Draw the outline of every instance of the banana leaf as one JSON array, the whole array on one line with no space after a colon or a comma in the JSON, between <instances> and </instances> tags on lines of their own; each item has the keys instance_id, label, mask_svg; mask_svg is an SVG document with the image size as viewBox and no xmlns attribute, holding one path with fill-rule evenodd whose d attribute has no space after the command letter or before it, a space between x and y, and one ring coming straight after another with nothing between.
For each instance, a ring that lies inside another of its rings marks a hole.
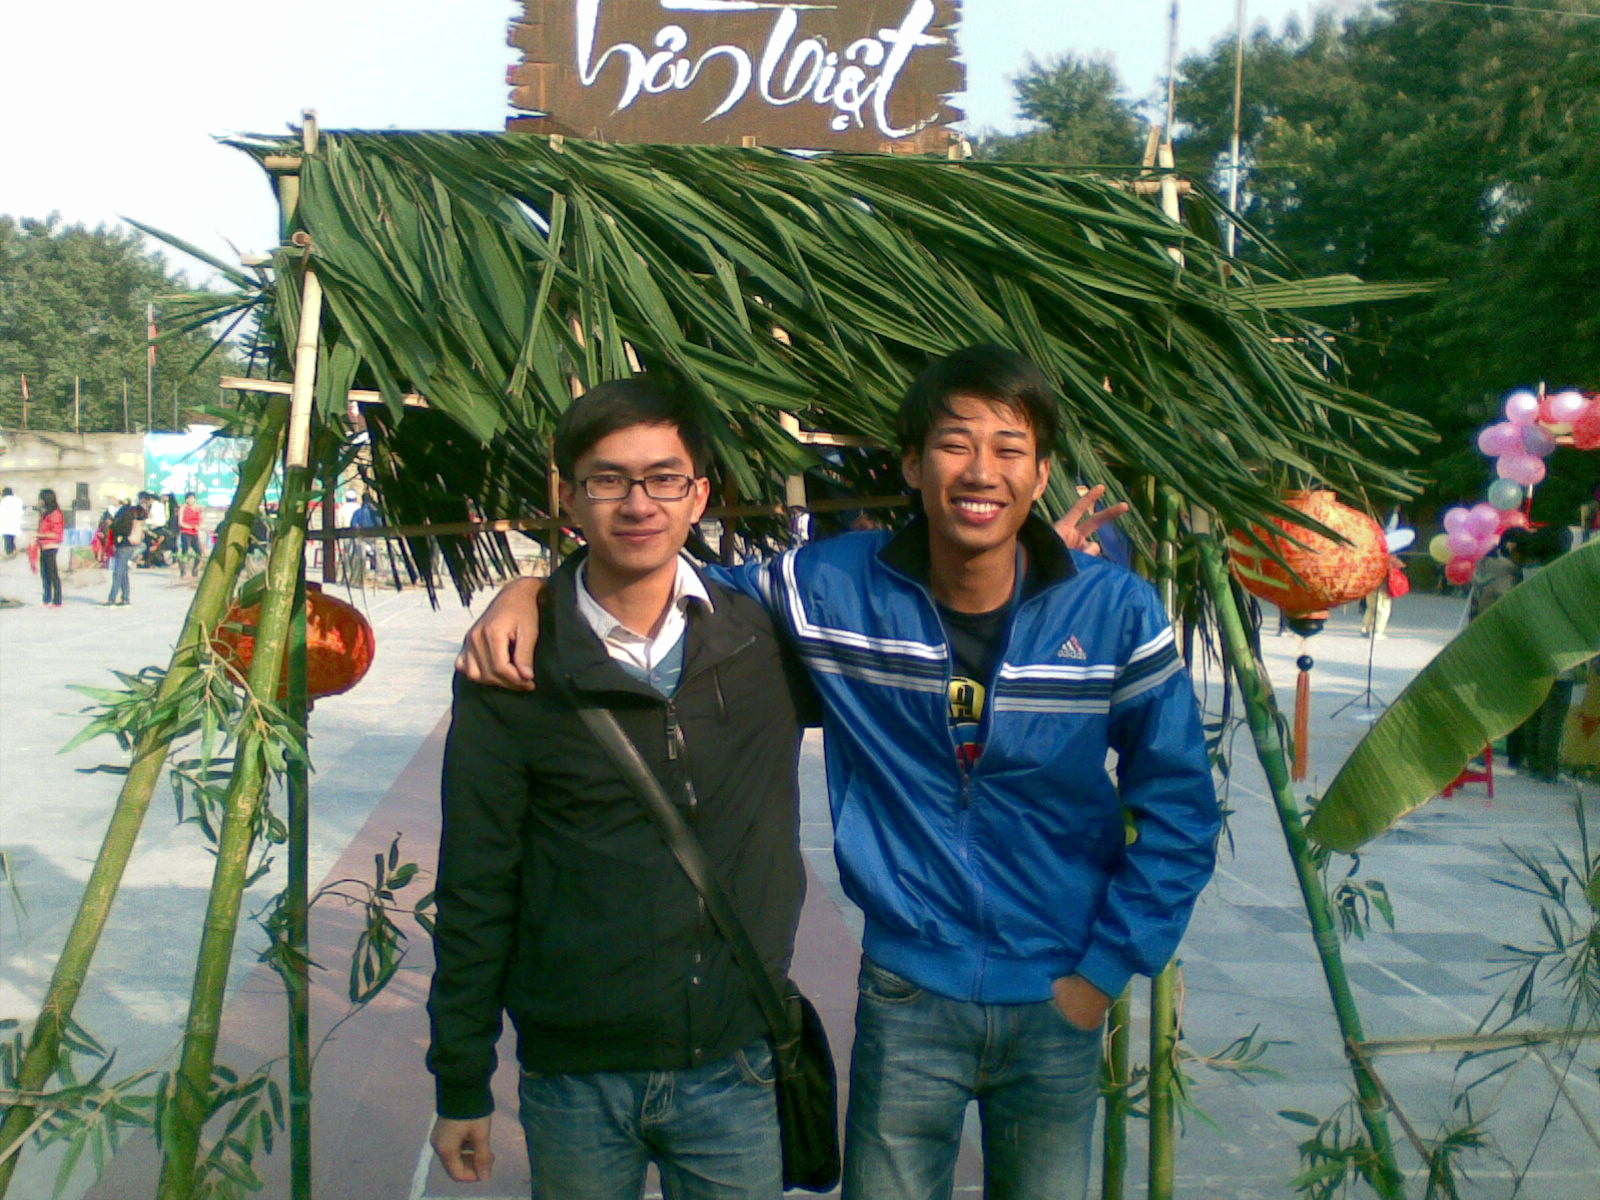
<instances>
[{"instance_id":1,"label":"banana leaf","mask_svg":"<svg viewBox=\"0 0 1600 1200\"><path fill-rule=\"evenodd\" d=\"M1592 541L1549 564L1481 614L1419 673L1357 746L1319 802L1306 829L1309 836L1330 849L1350 853L1438 794L1486 744L1521 724L1542 703L1556 677L1600 653L1600 541Z\"/></svg>"}]
</instances>

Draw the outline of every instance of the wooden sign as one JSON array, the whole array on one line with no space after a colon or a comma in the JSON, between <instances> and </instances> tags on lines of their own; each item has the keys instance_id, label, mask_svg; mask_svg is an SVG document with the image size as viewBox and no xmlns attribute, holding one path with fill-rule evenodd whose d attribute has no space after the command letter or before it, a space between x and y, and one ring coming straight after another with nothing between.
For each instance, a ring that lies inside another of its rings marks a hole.
<instances>
[{"instance_id":1,"label":"wooden sign","mask_svg":"<svg viewBox=\"0 0 1600 1200\"><path fill-rule=\"evenodd\" d=\"M513 108L542 115L508 120L509 130L563 134L616 142L747 144L789 148L919 152L946 149L951 136L945 127L963 115L948 102L966 83L954 42L959 0L841 0L795 3L749 0L524 0L525 16L512 24L510 43L522 51L523 61L509 70Z\"/></svg>"}]
</instances>

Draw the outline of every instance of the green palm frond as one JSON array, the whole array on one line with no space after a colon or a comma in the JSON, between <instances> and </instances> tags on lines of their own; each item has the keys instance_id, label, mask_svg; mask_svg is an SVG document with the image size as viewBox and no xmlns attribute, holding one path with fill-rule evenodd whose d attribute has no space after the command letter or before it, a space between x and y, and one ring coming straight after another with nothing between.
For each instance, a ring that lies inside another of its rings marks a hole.
<instances>
[{"instance_id":1,"label":"green palm frond","mask_svg":"<svg viewBox=\"0 0 1600 1200\"><path fill-rule=\"evenodd\" d=\"M1319 802L1306 829L1311 837L1333 850L1350 853L1440 792L1485 745L1519 725L1541 704L1556 676L1600 653L1600 542L1592 542L1556 560L1487 609L1420 672L1353 751Z\"/></svg>"},{"instance_id":2,"label":"green palm frond","mask_svg":"<svg viewBox=\"0 0 1600 1200\"><path fill-rule=\"evenodd\" d=\"M353 357L355 383L383 393L395 432L407 423L400 397L415 391L509 473L470 495L486 517L538 512L546 495L541 451L577 380L584 386L631 371L630 360L678 379L703 413L720 475L746 500L780 500L783 476L819 462L785 432L779 418L791 412L813 427L892 443L894 410L909 379L932 357L977 340L1007 343L1033 356L1060 384L1066 428L1064 455L1079 476L1135 503L1129 534L1142 547L1153 542L1145 481L1153 475L1231 526L1282 514L1281 489L1316 482L1376 503L1414 490L1406 472L1383 467L1429 438L1425 425L1331 381L1325 332L1293 310L1398 295L1349 280L1240 279L1219 252L1116 183L1051 167L874 156L811 157L718 147L620 146L521 135L323 134L319 151L302 162L299 212L326 295L325 337ZM405 454L413 467L462 452L436 425L414 431ZM295 257L279 254L280 327L292 329ZM299 153L285 138L238 143L256 156ZM833 471L863 481L882 461L847 456ZM1071 472L1060 472L1046 503L1059 510L1070 500Z\"/></svg>"}]
</instances>

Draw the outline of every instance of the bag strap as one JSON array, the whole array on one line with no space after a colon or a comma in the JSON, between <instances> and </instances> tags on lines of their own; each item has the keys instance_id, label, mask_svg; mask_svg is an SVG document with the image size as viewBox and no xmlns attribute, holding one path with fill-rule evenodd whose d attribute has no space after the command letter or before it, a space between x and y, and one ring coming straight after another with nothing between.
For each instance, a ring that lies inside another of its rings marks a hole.
<instances>
[{"instance_id":1,"label":"bag strap","mask_svg":"<svg viewBox=\"0 0 1600 1200\"><path fill-rule=\"evenodd\" d=\"M593 706L578 706L577 713L613 761L659 829L671 851L705 903L706 909L728 942L739 965L743 969L774 1038L780 1047L799 1037L780 996L723 888L715 877L700 844L609 709Z\"/></svg>"}]
</instances>

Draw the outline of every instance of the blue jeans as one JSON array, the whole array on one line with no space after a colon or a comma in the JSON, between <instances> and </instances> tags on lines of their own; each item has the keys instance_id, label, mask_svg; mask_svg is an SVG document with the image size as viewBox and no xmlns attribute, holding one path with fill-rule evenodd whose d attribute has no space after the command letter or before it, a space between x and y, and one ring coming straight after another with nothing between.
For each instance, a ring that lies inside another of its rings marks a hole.
<instances>
[{"instance_id":1,"label":"blue jeans","mask_svg":"<svg viewBox=\"0 0 1600 1200\"><path fill-rule=\"evenodd\" d=\"M129 602L130 568L131 564L142 548L136 545L123 545L116 548L113 563L113 572L110 592L106 603L114 603L119 600L124 603Z\"/></svg>"},{"instance_id":2,"label":"blue jeans","mask_svg":"<svg viewBox=\"0 0 1600 1200\"><path fill-rule=\"evenodd\" d=\"M950 1198L966 1106L976 1099L982 1125L985 1197L989 1200L1082 1200L1087 1194L1093 1125L1099 1093L1101 1030L1084 1031L1068 1023L1051 1002L1009 1005L957 1001L933 994L863 958L851 1068L843 1179L843 1200L946 1200Z\"/></svg>"},{"instance_id":3,"label":"blue jeans","mask_svg":"<svg viewBox=\"0 0 1600 1200\"><path fill-rule=\"evenodd\" d=\"M686 1070L544 1075L524 1072L520 1090L520 1114L527 1141L535 1200L625 1200L642 1196L648 1162L657 1164L666 1200L781 1200L782 1173L771 1048L762 1040L718 1062Z\"/></svg>"}]
</instances>

